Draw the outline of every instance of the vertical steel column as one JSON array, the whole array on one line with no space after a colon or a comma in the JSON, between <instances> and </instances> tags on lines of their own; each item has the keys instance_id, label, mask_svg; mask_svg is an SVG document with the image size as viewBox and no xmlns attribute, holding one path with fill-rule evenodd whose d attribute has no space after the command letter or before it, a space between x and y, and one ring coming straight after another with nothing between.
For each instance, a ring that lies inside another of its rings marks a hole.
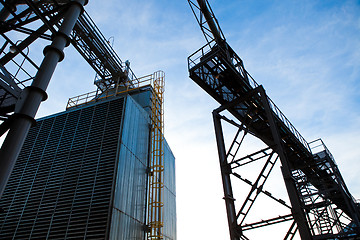
<instances>
[{"instance_id":1,"label":"vertical steel column","mask_svg":"<svg viewBox=\"0 0 360 240\"><path fill-rule=\"evenodd\" d=\"M259 89L259 94L260 92L262 102L264 106L265 110L267 116L274 141L276 145L276 151L279 156L282 165L281 169L286 187L291 204L292 208L292 212L294 219L297 223L301 239L305 240L309 240L313 239L309 228L305 214L302 209L301 204L302 204L299 197L294 180L293 180L288 162L277 127L274 119L273 114L268 101L266 93L262 85Z\"/></svg>"},{"instance_id":2,"label":"vertical steel column","mask_svg":"<svg viewBox=\"0 0 360 240\"><path fill-rule=\"evenodd\" d=\"M23 90L16 105L14 114L11 120L11 125L7 136L0 150L0 199L1 197L21 149L31 125L35 122L34 118L41 102L47 99L46 90L52 75L57 65L64 57L63 49L69 44L69 36L78 18L87 2L87 0L74 0L69 3L70 5L65 14L63 21L59 30L55 36L51 44L44 49L44 58L36 75L31 85Z\"/></svg>"},{"instance_id":3,"label":"vertical steel column","mask_svg":"<svg viewBox=\"0 0 360 240\"><path fill-rule=\"evenodd\" d=\"M221 125L221 121L219 113L215 109L213 112L213 118L217 145L219 157L221 172L223 187L224 194L224 198L226 206L227 215L230 234L230 240L239 240L242 233L240 228L238 227L237 222L236 212L234 203L235 199L234 200L232 189L230 176L231 172L231 168L229 166L227 162L227 158L226 153L223 133Z\"/></svg>"}]
</instances>

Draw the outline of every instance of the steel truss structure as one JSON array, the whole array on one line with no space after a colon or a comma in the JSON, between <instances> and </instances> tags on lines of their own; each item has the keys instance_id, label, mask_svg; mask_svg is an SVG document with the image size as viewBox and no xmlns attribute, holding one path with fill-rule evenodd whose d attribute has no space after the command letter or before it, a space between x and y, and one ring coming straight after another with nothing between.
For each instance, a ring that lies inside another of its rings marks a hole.
<instances>
[{"instance_id":1,"label":"steel truss structure","mask_svg":"<svg viewBox=\"0 0 360 240\"><path fill-rule=\"evenodd\" d=\"M225 201L230 235L230 239L249 239L245 236L246 231L288 221L293 221L284 235L284 239L293 239L297 234L303 239L358 239L360 235L360 214L359 205L350 194L331 154L321 140L308 143L267 95L263 87L256 82L245 69L241 59L226 42L219 25L208 2L204 0L188 1L208 43L188 58L188 64L190 77L211 96L222 105L213 112L214 125L219 156ZM255 201L261 193L289 209L287 214L249 223L247 221ZM275 197L268 191L264 190L264 185L278 160L281 165L281 172L290 202L290 205ZM239 157L244 139L250 135L260 140L267 146L243 157ZM245 166L260 161L264 161L262 168L255 181L251 182L237 172ZM236 188L233 184L235 178L251 186L251 188L242 204L236 206L233 192ZM235 137L227 149L225 145L223 126L222 121L236 127ZM224 112L231 114L231 118L225 117ZM322 147L322 151L316 151L318 147Z\"/></svg>"},{"instance_id":2,"label":"steel truss structure","mask_svg":"<svg viewBox=\"0 0 360 240\"><path fill-rule=\"evenodd\" d=\"M66 109L138 89L149 83L153 87L151 123L151 156L149 162L148 230L147 239L161 239L163 223L162 215L163 173L163 157L164 153L163 144L163 107L164 73L160 71L138 79L131 69L129 61L123 62L83 8L87 4L87 0L50 0L44 1L22 0L0 0L2 7L0 14L0 34L2 38L0 53L0 136L8 132L0 151L0 198L3 192L29 129L35 122L34 117L41 102L47 99L46 89L57 64L64 59L63 49L71 44L90 65L96 73L94 83L97 87L96 91L69 99ZM31 47L38 49L43 47L44 59L39 63L38 51L33 52ZM50 41L52 43L47 46L43 45Z\"/></svg>"},{"instance_id":3,"label":"steel truss structure","mask_svg":"<svg viewBox=\"0 0 360 240\"><path fill-rule=\"evenodd\" d=\"M0 60L0 136L8 132L0 151L0 174L1 178L0 195L1 196L7 181L28 131L34 121L35 115L41 102L47 99L46 89L58 62L62 61L64 57L63 49L71 43L96 72L95 83L98 89L96 98L115 86L123 85L129 88L136 84L137 78L130 68L128 61L123 63L88 15L82 7L87 4L87 0L53 0L43 1L21 0L0 0L2 7L0 13L0 33L1 37ZM43 48L44 58L39 57L39 51L32 51ZM50 45L44 46L50 41Z\"/></svg>"},{"instance_id":4,"label":"steel truss structure","mask_svg":"<svg viewBox=\"0 0 360 240\"><path fill-rule=\"evenodd\" d=\"M224 189L225 198L229 220L234 224L232 227L232 233L241 239L247 239L244 232L259 228L288 221L292 222L287 232L284 232L284 239L293 239L296 233L299 229L293 213L293 208L283 200L276 197L264 188L264 186L276 163L280 159L282 167L283 177L287 171L283 167L289 164L284 164L278 151L284 151L284 149L279 149L275 146L270 146L258 150L245 156L240 156L243 144L246 137L253 136L249 128L260 117L259 112L250 115L251 109L247 113L247 118L242 122L236 122L221 114L227 108L221 107L213 111L213 117ZM300 201L300 213L304 215L302 220L308 223L309 230L313 239L354 239L357 234L356 229L352 220L356 215L350 212L357 208L351 202L342 206L347 210L347 214L329 199L331 192L336 192L332 180L343 186L347 194L351 196L347 189L339 171L333 158L321 139L310 143L315 147L311 149L316 152L311 168L318 169L320 175L326 177L323 179L309 179L305 173L305 169L290 169L290 180L288 184L295 184L296 194L293 198L298 197ZM251 210L257 199L261 193L288 209L288 214L277 216L256 222L248 223L247 218L251 214ZM250 186L250 190L246 196L245 200L235 207L235 197L232 191L232 178L238 179ZM263 164L255 181L253 183L245 177L240 172L243 167L259 161ZM233 140L226 149L223 131L223 123L230 124L236 128ZM254 93L256 97L266 96L263 88L259 86ZM242 104L253 100L254 95L237 104ZM276 133L276 125L272 129ZM271 111L265 115L271 116ZM332 176L330 180L327 175ZM313 185L321 186L317 188ZM289 180L284 178L285 182ZM267 104L266 100L263 104Z\"/></svg>"}]
</instances>

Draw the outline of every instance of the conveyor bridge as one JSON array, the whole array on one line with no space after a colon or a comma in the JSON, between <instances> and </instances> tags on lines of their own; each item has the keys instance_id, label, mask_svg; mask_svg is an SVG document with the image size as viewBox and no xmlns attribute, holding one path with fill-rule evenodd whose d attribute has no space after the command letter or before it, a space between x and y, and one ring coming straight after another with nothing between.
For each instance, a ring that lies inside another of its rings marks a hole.
<instances>
[{"instance_id":1,"label":"conveyor bridge","mask_svg":"<svg viewBox=\"0 0 360 240\"><path fill-rule=\"evenodd\" d=\"M220 107L213 112L215 131L218 149L230 234L230 239L248 239L243 232L256 228L292 220L293 222L285 236L285 239L292 239L297 231L302 239L353 238L359 236L359 223L360 213L358 204L349 192L333 158L330 152L320 139L309 144L275 104L267 95L263 87L256 82L245 69L242 60L227 43L213 12L207 0L188 1L208 43L193 54L188 59L189 77L219 103ZM290 207L283 200L277 199L263 187L278 158L280 160L283 177L291 205L291 214L253 223L244 223L254 202L259 194L263 193L286 207ZM268 147L242 158L236 157L245 138L248 133L264 142ZM265 164L256 181L252 183L237 173L237 169L260 159L267 159ZM233 193L232 181L234 177L243 181L252 187L241 207L235 207L235 199ZM238 129L230 146L226 150L222 126L223 122L233 125ZM231 119L222 114L223 110L229 112L235 120ZM345 235L343 229L351 225L355 226ZM348 219L343 222L339 218L346 215ZM320 152L317 147L323 147Z\"/></svg>"}]
</instances>

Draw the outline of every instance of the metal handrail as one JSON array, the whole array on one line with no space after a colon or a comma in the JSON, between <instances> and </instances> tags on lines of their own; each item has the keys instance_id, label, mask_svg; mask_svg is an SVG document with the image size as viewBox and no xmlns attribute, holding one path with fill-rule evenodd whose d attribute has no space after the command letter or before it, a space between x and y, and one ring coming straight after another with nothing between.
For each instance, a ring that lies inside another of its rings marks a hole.
<instances>
[{"instance_id":1,"label":"metal handrail","mask_svg":"<svg viewBox=\"0 0 360 240\"><path fill-rule=\"evenodd\" d=\"M334 169L339 172L337 164L333 156L321 138L317 139L308 143L311 148L312 153L314 154L319 153L323 151L325 151L325 152L332 162ZM345 192L352 200L354 203L358 203L358 202L351 194L347 188L341 175L340 173L339 176L341 181L340 184L342 185ZM320 150L314 151L314 149L318 149L316 148L323 148Z\"/></svg>"},{"instance_id":2,"label":"metal handrail","mask_svg":"<svg viewBox=\"0 0 360 240\"><path fill-rule=\"evenodd\" d=\"M114 70L120 71L124 72L127 71L128 82L131 84L135 84L132 82L137 81L137 77L136 76L130 67L126 66L125 64L120 58L101 32L86 11L84 11L84 12L79 18L79 19L78 23L82 23L83 24L78 24L78 26L83 32L87 32L88 31L84 28L88 28L88 29L94 37L97 42L98 40L98 44L96 44L97 48L98 51L105 56L107 56L108 62L113 69Z\"/></svg>"},{"instance_id":3,"label":"metal handrail","mask_svg":"<svg viewBox=\"0 0 360 240\"><path fill-rule=\"evenodd\" d=\"M102 99L118 95L127 92L138 89L142 87L149 86L154 86L154 74L150 74L136 79L137 81L134 86L133 82L132 81L130 85L128 82L118 85L122 88L113 88L108 91L101 93L100 94L98 90L93 91L73 97L69 98L67 104L66 109L67 109L88 103L101 100Z\"/></svg>"},{"instance_id":4,"label":"metal handrail","mask_svg":"<svg viewBox=\"0 0 360 240\"><path fill-rule=\"evenodd\" d=\"M305 139L300 133L293 125L283 113L275 104L270 98L271 97L267 97L271 108L276 115L285 125L290 131L299 141L311 154L311 150L308 143Z\"/></svg>"}]
</instances>

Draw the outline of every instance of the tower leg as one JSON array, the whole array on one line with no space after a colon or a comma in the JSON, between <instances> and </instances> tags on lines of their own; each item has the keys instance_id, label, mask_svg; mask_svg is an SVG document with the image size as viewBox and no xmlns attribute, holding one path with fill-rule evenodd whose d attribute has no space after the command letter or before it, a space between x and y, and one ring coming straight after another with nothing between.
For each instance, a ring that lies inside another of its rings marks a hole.
<instances>
[{"instance_id":1,"label":"tower leg","mask_svg":"<svg viewBox=\"0 0 360 240\"><path fill-rule=\"evenodd\" d=\"M264 88L260 87L259 92L261 96L261 100L265 109L274 141L276 144L276 151L279 155L282 166L281 169L292 208L292 213L295 221L296 221L301 239L308 240L312 239L312 237L306 218L305 214L301 207L301 203L296 187L295 182L292 177L290 167L286 155L285 151L283 147L281 138L276 125Z\"/></svg>"},{"instance_id":2,"label":"tower leg","mask_svg":"<svg viewBox=\"0 0 360 240\"><path fill-rule=\"evenodd\" d=\"M72 0L65 15L62 24L58 32L55 36L51 44L44 49L44 58L36 75L31 85L23 90L17 103L16 104L15 110L8 134L4 141L0 150L0 199L4 191L6 185L26 137L31 125L35 122L34 118L41 102L46 99L46 90L52 75L59 61L60 61L64 58L63 50L69 43L69 36L87 1L85 0Z\"/></svg>"},{"instance_id":3,"label":"tower leg","mask_svg":"<svg viewBox=\"0 0 360 240\"><path fill-rule=\"evenodd\" d=\"M232 189L230 177L231 169L227 161L225 146L223 133L221 125L220 116L216 111L213 111L213 118L215 130L217 146L218 150L222 179L224 195L228 220L229 229L230 233L230 240L240 240L242 233L240 228L237 223L236 211L234 203L235 199L234 200Z\"/></svg>"}]
</instances>

